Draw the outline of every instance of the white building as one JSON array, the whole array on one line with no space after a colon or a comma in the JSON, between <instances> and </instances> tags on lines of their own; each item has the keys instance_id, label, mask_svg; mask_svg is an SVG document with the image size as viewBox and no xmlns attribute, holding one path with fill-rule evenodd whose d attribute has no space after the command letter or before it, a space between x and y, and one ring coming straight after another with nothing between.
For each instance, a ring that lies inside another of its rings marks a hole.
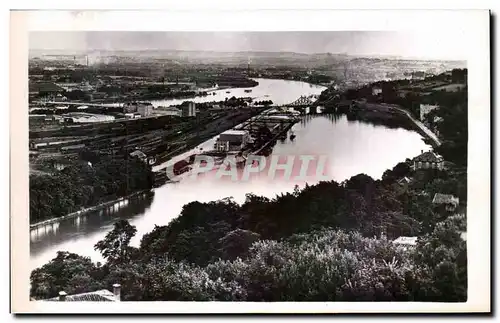
<instances>
[{"instance_id":1,"label":"white building","mask_svg":"<svg viewBox=\"0 0 500 323\"><path fill-rule=\"evenodd\" d=\"M69 113L63 116L63 118L65 122L76 123L91 123L100 122L113 121L115 118L112 116L106 115L92 114L84 113L80 113L74 112L76 113Z\"/></svg>"},{"instance_id":2,"label":"white building","mask_svg":"<svg viewBox=\"0 0 500 323\"><path fill-rule=\"evenodd\" d=\"M194 102L190 101L186 101L182 103L181 108L182 113L181 111L183 117L195 117L196 115L196 105Z\"/></svg>"},{"instance_id":3,"label":"white building","mask_svg":"<svg viewBox=\"0 0 500 323\"><path fill-rule=\"evenodd\" d=\"M420 104L420 120L423 121L425 116L426 115L433 110L438 109L439 107L438 105Z\"/></svg>"},{"instance_id":4,"label":"white building","mask_svg":"<svg viewBox=\"0 0 500 323\"><path fill-rule=\"evenodd\" d=\"M412 237L402 236L394 240L393 241L394 244L406 246L415 246L417 243L417 238L419 237Z\"/></svg>"},{"instance_id":5,"label":"white building","mask_svg":"<svg viewBox=\"0 0 500 323\"><path fill-rule=\"evenodd\" d=\"M228 130L222 133L221 133L216 143L216 149L220 151L229 150L233 147L236 149L240 149L246 145L250 140L250 136L248 131L244 130Z\"/></svg>"},{"instance_id":6,"label":"white building","mask_svg":"<svg viewBox=\"0 0 500 323\"><path fill-rule=\"evenodd\" d=\"M137 111L142 117L146 117L152 115L153 113L153 107L152 105L148 105L142 104L137 107Z\"/></svg>"},{"instance_id":7,"label":"white building","mask_svg":"<svg viewBox=\"0 0 500 323\"><path fill-rule=\"evenodd\" d=\"M136 118L140 118L141 116L141 114L139 113L125 113L125 117L128 118L132 119Z\"/></svg>"}]
</instances>

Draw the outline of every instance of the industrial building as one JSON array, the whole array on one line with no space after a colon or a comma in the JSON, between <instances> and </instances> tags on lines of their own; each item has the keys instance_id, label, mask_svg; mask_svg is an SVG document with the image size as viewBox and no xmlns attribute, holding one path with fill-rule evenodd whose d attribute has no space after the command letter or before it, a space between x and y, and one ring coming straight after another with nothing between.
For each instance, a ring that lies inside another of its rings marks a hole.
<instances>
[{"instance_id":1,"label":"industrial building","mask_svg":"<svg viewBox=\"0 0 500 323\"><path fill-rule=\"evenodd\" d=\"M181 108L182 117L195 117L196 115L196 105L194 102L190 101L186 101L182 103Z\"/></svg>"},{"instance_id":2,"label":"industrial building","mask_svg":"<svg viewBox=\"0 0 500 323\"><path fill-rule=\"evenodd\" d=\"M153 107L152 105L140 104L137 109L137 111L142 117L146 117L152 115L153 113Z\"/></svg>"},{"instance_id":3,"label":"industrial building","mask_svg":"<svg viewBox=\"0 0 500 323\"><path fill-rule=\"evenodd\" d=\"M130 103L125 103L123 106L123 113L128 114L133 114L138 113L142 117L146 117L152 115L154 107L153 106L150 102L128 102Z\"/></svg>"},{"instance_id":4,"label":"industrial building","mask_svg":"<svg viewBox=\"0 0 500 323\"><path fill-rule=\"evenodd\" d=\"M228 151L233 149L237 150L242 148L250 142L250 135L248 131L244 130L227 130L219 135L219 137L215 145L216 150L221 151Z\"/></svg>"},{"instance_id":5,"label":"industrial building","mask_svg":"<svg viewBox=\"0 0 500 323\"><path fill-rule=\"evenodd\" d=\"M116 118L114 116L104 115L95 114L83 113L76 112L72 113L69 113L63 116L64 120L64 122L73 123L90 123L99 122L112 121Z\"/></svg>"},{"instance_id":6,"label":"industrial building","mask_svg":"<svg viewBox=\"0 0 500 323\"><path fill-rule=\"evenodd\" d=\"M175 107L157 107L156 110L159 114L163 115L180 116L182 115L182 111L179 109Z\"/></svg>"}]
</instances>

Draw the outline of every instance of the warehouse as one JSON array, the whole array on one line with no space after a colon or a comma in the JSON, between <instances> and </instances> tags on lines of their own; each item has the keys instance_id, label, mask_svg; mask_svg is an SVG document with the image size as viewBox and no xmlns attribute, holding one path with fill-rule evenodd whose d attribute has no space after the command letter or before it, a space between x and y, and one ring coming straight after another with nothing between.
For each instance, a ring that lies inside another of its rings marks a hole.
<instances>
[{"instance_id":1,"label":"warehouse","mask_svg":"<svg viewBox=\"0 0 500 323\"><path fill-rule=\"evenodd\" d=\"M99 122L112 121L115 119L113 116L105 115L94 114L82 113L78 113L74 112L76 113L69 113L65 115L64 116L64 121L70 123L92 123Z\"/></svg>"}]
</instances>

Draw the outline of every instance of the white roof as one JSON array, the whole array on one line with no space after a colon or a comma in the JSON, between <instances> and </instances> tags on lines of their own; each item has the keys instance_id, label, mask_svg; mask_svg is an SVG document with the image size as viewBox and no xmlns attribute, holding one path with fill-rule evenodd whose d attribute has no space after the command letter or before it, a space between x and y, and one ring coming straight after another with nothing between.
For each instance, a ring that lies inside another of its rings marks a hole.
<instances>
[{"instance_id":1,"label":"white roof","mask_svg":"<svg viewBox=\"0 0 500 323\"><path fill-rule=\"evenodd\" d=\"M286 120L290 119L290 117L285 115L271 115L266 118L275 119L282 119Z\"/></svg>"},{"instance_id":2,"label":"white roof","mask_svg":"<svg viewBox=\"0 0 500 323\"><path fill-rule=\"evenodd\" d=\"M228 135L244 135L248 134L248 131L244 130L229 130L225 131L221 134Z\"/></svg>"},{"instance_id":3,"label":"white roof","mask_svg":"<svg viewBox=\"0 0 500 323\"><path fill-rule=\"evenodd\" d=\"M416 245L417 239L417 237L411 237L401 236L393 241L393 243L407 245Z\"/></svg>"}]
</instances>

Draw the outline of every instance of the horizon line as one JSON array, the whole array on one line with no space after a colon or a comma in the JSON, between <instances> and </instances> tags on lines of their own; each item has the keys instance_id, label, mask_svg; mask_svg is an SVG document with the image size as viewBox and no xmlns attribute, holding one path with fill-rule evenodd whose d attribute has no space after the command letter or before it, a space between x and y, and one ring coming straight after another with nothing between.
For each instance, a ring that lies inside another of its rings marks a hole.
<instances>
[{"instance_id":1,"label":"horizon line","mask_svg":"<svg viewBox=\"0 0 500 323\"><path fill-rule=\"evenodd\" d=\"M439 58L423 57L382 54L354 54L344 53L322 52L307 53L295 51L278 51L256 50L219 51L217 50L199 50L193 49L194 50L181 49L60 49L52 48L48 49L38 48L29 48L27 52L36 51L53 51L82 52L89 53L97 51L108 52L146 52L150 51L179 52L188 52L211 53L274 53L272 54L285 53L296 54L308 56L319 55L324 55L347 56L355 58L370 58L408 60L437 61L466 62L466 59Z\"/></svg>"}]
</instances>

